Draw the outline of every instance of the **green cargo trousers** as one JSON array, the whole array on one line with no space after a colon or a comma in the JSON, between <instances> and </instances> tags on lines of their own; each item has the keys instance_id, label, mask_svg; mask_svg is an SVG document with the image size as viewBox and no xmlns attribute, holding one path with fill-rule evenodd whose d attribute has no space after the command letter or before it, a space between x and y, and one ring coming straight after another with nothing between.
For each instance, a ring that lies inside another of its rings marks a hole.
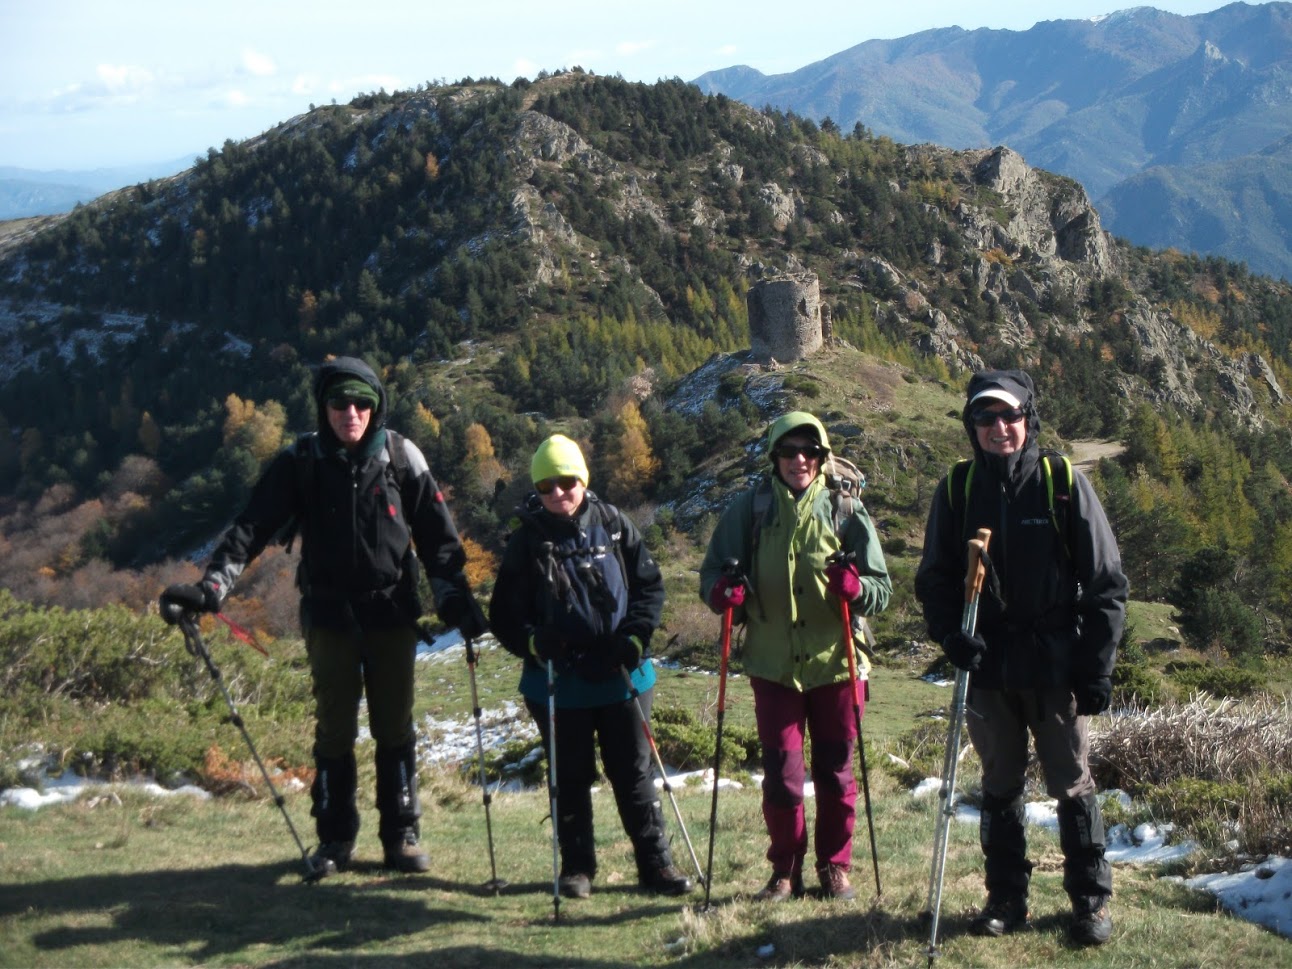
<instances>
[{"instance_id":1,"label":"green cargo trousers","mask_svg":"<svg viewBox=\"0 0 1292 969\"><path fill-rule=\"evenodd\" d=\"M367 696L369 730L379 749L402 748L416 741L412 715L414 691L414 663L417 637L412 629L400 627L359 632L351 632L315 627L307 631L306 644L311 669L316 711L315 755L324 758L342 758L351 755L358 735L358 717L361 698Z\"/></svg>"}]
</instances>

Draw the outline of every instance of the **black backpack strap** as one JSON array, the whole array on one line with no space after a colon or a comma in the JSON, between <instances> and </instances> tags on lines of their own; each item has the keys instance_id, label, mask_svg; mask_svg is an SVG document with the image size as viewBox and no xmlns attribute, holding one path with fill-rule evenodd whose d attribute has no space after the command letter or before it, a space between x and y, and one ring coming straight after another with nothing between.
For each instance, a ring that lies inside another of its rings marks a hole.
<instances>
[{"instance_id":1,"label":"black backpack strap","mask_svg":"<svg viewBox=\"0 0 1292 969\"><path fill-rule=\"evenodd\" d=\"M951 468L946 477L947 494L958 534L962 540L967 540L965 519L975 463L970 459L962 459Z\"/></svg>"}]
</instances>

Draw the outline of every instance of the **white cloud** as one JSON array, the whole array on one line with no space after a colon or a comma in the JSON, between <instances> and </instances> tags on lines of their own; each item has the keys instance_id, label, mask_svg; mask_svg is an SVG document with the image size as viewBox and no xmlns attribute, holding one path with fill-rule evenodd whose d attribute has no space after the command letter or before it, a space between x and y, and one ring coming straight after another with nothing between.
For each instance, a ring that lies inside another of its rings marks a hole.
<instances>
[{"instance_id":1,"label":"white cloud","mask_svg":"<svg viewBox=\"0 0 1292 969\"><path fill-rule=\"evenodd\" d=\"M716 49L715 53L722 56L731 56L736 54L738 50L738 46L734 44L725 44Z\"/></svg>"},{"instance_id":2,"label":"white cloud","mask_svg":"<svg viewBox=\"0 0 1292 969\"><path fill-rule=\"evenodd\" d=\"M154 80L153 74L145 68L132 65L99 64L96 69L96 75L106 95L134 95L151 86Z\"/></svg>"},{"instance_id":3,"label":"white cloud","mask_svg":"<svg viewBox=\"0 0 1292 969\"><path fill-rule=\"evenodd\" d=\"M222 99L225 104L231 107L238 108L245 107L252 102L251 97L241 90L235 89L226 92Z\"/></svg>"},{"instance_id":4,"label":"white cloud","mask_svg":"<svg viewBox=\"0 0 1292 969\"><path fill-rule=\"evenodd\" d=\"M514 61L513 65L513 69L515 76L533 77L541 70L535 62L527 58L521 58Z\"/></svg>"},{"instance_id":5,"label":"white cloud","mask_svg":"<svg viewBox=\"0 0 1292 969\"><path fill-rule=\"evenodd\" d=\"M274 75L277 71L276 65L272 58L253 49L247 48L242 51L242 63L245 70L255 76L265 77Z\"/></svg>"},{"instance_id":6,"label":"white cloud","mask_svg":"<svg viewBox=\"0 0 1292 969\"><path fill-rule=\"evenodd\" d=\"M291 85L291 90L293 94L302 95L309 95L321 89L322 83L318 75L312 74L301 74L296 76Z\"/></svg>"}]
</instances>

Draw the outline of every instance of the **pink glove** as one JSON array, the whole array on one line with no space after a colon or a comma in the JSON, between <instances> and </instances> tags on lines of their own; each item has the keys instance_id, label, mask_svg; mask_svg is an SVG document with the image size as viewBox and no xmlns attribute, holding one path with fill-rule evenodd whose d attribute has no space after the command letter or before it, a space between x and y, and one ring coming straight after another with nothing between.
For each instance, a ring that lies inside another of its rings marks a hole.
<instances>
[{"instance_id":1,"label":"pink glove","mask_svg":"<svg viewBox=\"0 0 1292 969\"><path fill-rule=\"evenodd\" d=\"M856 565L852 563L844 564L837 563L826 566L825 572L827 579L827 590L844 601L851 602L860 594L861 588L860 578Z\"/></svg>"},{"instance_id":2,"label":"pink glove","mask_svg":"<svg viewBox=\"0 0 1292 969\"><path fill-rule=\"evenodd\" d=\"M738 607L744 604L746 590L741 578L723 575L717 581L712 588L709 595L709 605L714 612L721 613L730 608Z\"/></svg>"}]
</instances>

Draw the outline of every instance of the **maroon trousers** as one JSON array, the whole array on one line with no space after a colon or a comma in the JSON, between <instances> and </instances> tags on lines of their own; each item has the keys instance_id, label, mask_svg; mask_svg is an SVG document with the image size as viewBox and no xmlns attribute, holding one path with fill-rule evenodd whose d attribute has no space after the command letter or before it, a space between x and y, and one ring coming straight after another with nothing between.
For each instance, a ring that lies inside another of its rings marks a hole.
<instances>
[{"instance_id":1,"label":"maroon trousers","mask_svg":"<svg viewBox=\"0 0 1292 969\"><path fill-rule=\"evenodd\" d=\"M762 809L770 840L767 856L775 872L783 874L801 873L808 845L804 801L805 766L804 747L805 731L811 735L813 756L810 770L815 789L816 809L814 839L817 867L829 864L850 868L855 817L856 785L852 762L856 730L850 681L803 691L751 676L764 773ZM858 683L858 702L864 712L864 684Z\"/></svg>"}]
</instances>

